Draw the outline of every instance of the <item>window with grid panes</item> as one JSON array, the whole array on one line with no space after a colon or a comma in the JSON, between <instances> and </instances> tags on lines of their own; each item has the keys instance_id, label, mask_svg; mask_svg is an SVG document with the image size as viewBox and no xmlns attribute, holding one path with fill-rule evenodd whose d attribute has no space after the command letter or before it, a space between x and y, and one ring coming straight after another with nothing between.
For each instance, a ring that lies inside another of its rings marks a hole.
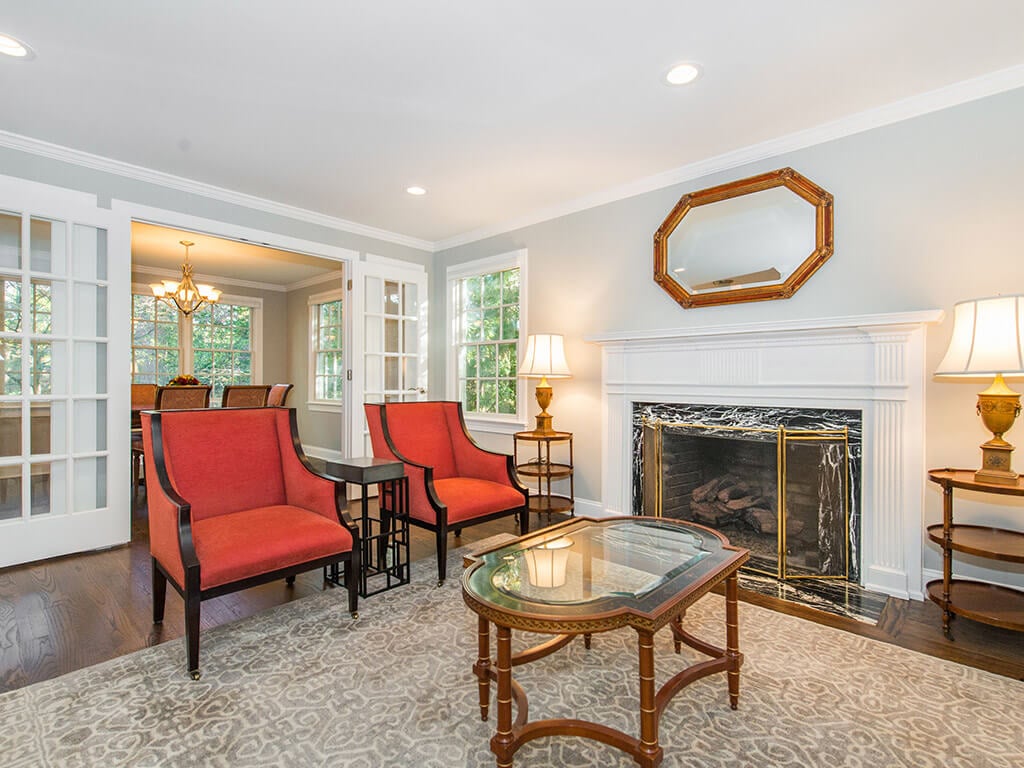
<instances>
[{"instance_id":1,"label":"window with grid panes","mask_svg":"<svg viewBox=\"0 0 1024 768\"><path fill-rule=\"evenodd\" d=\"M201 382L212 385L211 403L220 403L224 386L231 384L252 384L252 322L253 308L248 306L218 303L204 306L192 314L192 347L193 359L192 372Z\"/></svg>"},{"instance_id":2,"label":"window with grid panes","mask_svg":"<svg viewBox=\"0 0 1024 768\"><path fill-rule=\"evenodd\" d=\"M151 295L134 294L132 298L132 327L133 383L164 384L180 373L180 337L179 314L175 308Z\"/></svg>"},{"instance_id":3,"label":"window with grid panes","mask_svg":"<svg viewBox=\"0 0 1024 768\"><path fill-rule=\"evenodd\" d=\"M515 415L518 411L517 382L520 300L520 271L517 267L456 279L454 287L457 335L457 376L459 396L467 413Z\"/></svg>"},{"instance_id":4,"label":"window with grid panes","mask_svg":"<svg viewBox=\"0 0 1024 768\"><path fill-rule=\"evenodd\" d=\"M318 401L342 402L345 374L343 351L343 303L340 297L310 303L310 309L313 373L313 399Z\"/></svg>"},{"instance_id":5,"label":"window with grid panes","mask_svg":"<svg viewBox=\"0 0 1024 768\"><path fill-rule=\"evenodd\" d=\"M16 395L21 393L22 368L21 339L0 335L0 395ZM22 306L21 302L22 290L20 278L0 276L0 289L2 289L3 315L0 331L4 334L17 334L21 332L21 324Z\"/></svg>"}]
</instances>

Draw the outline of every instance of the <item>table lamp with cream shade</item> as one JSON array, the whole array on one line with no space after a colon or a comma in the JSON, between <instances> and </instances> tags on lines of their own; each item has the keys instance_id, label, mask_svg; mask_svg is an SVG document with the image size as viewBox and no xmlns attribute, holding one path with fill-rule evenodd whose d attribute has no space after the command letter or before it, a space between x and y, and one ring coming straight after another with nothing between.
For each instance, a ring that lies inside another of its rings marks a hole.
<instances>
[{"instance_id":1,"label":"table lamp with cream shade","mask_svg":"<svg viewBox=\"0 0 1024 768\"><path fill-rule=\"evenodd\" d=\"M944 377L994 377L992 384L978 395L977 411L987 429L993 433L993 438L982 444L982 467L975 474L975 481L1001 485L1016 485L1019 477L1011 468L1012 445L1002 437L1009 431L1021 409L1020 394L1010 389L1003 376L1024 377L1024 294L967 300L954 306L954 327L948 350L934 375Z\"/></svg>"},{"instance_id":2,"label":"table lamp with cream shade","mask_svg":"<svg viewBox=\"0 0 1024 768\"><path fill-rule=\"evenodd\" d=\"M541 379L536 388L536 398L542 412L536 415L536 427L533 434L544 435L555 434L552 424L552 417L546 410L552 399L552 388L548 382L548 378L568 378L572 375L565 359L563 335L557 334L529 334L527 342L526 351L518 372L519 377Z\"/></svg>"}]
</instances>

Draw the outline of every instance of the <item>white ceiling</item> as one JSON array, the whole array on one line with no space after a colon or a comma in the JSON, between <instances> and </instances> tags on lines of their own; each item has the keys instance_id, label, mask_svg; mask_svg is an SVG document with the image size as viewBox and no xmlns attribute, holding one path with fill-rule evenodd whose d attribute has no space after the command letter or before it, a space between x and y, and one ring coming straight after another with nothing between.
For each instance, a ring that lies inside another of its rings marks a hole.
<instances>
[{"instance_id":1,"label":"white ceiling","mask_svg":"<svg viewBox=\"0 0 1024 768\"><path fill-rule=\"evenodd\" d=\"M3 5L0 30L32 45L36 56L27 61L0 56L0 129L435 243L512 222L677 168L1024 63L1024 3L1019 0L860 0L851 3L804 0L689 2L682 0L523 0L361 1L349 0L250 0L232 3L36 0ZM669 87L662 78L669 66L684 59L701 64L704 76L689 87ZM428 188L428 195L414 198L403 191L414 183Z\"/></svg>"}]
</instances>

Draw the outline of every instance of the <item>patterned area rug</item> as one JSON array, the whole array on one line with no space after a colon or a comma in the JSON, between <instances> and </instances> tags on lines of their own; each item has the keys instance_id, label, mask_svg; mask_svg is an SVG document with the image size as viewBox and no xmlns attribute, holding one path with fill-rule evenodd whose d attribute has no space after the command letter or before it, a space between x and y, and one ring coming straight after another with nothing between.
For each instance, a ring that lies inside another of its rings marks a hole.
<instances>
[{"instance_id":1,"label":"patterned area rug","mask_svg":"<svg viewBox=\"0 0 1024 768\"><path fill-rule=\"evenodd\" d=\"M480 722L471 666L475 658L476 620L462 602L458 578L436 589L429 560L413 566L413 584L362 601L356 622L347 615L343 590L330 590L206 632L202 638L202 680L196 683L186 678L183 641L177 640L0 696L0 763L9 768L28 766L313 766L446 768L495 765L488 747L495 721ZM740 604L741 647L745 654L739 711L729 710L724 675L707 677L681 692L664 713L660 730L666 767L751 766L884 766L1006 768L1024 765L1024 683L929 657L746 604ZM627 629L595 636L589 652L580 639L546 659L517 669L516 677L529 693L531 717L581 716L637 733L635 633ZM613 748L578 737L555 737L533 741L517 752L516 766L625 767L636 763ZM686 625L719 645L724 641L724 600L711 594L690 610ZM681 667L666 630L656 645L659 684ZM460 553L453 553L449 573L460 573ZM684 647L684 659L700 656Z\"/></svg>"}]
</instances>

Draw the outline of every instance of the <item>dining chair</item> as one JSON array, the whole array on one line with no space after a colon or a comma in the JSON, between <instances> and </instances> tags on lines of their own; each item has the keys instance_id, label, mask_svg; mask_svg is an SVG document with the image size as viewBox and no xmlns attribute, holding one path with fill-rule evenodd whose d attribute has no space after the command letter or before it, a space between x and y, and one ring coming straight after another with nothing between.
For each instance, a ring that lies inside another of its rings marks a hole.
<instances>
[{"instance_id":1,"label":"dining chair","mask_svg":"<svg viewBox=\"0 0 1024 768\"><path fill-rule=\"evenodd\" d=\"M226 385L223 390L221 402L221 407L263 407L268 405L268 396L271 389L270 385Z\"/></svg>"},{"instance_id":2,"label":"dining chair","mask_svg":"<svg viewBox=\"0 0 1024 768\"><path fill-rule=\"evenodd\" d=\"M143 410L169 410L203 408L209 407L211 385L155 386L155 393L152 408ZM132 475L132 506L134 507L142 481L141 472L145 457L144 446L140 430L133 430L131 445Z\"/></svg>"},{"instance_id":3,"label":"dining chair","mask_svg":"<svg viewBox=\"0 0 1024 768\"><path fill-rule=\"evenodd\" d=\"M290 383L279 383L271 386L267 402L267 406L284 406L289 395L294 385Z\"/></svg>"}]
</instances>

